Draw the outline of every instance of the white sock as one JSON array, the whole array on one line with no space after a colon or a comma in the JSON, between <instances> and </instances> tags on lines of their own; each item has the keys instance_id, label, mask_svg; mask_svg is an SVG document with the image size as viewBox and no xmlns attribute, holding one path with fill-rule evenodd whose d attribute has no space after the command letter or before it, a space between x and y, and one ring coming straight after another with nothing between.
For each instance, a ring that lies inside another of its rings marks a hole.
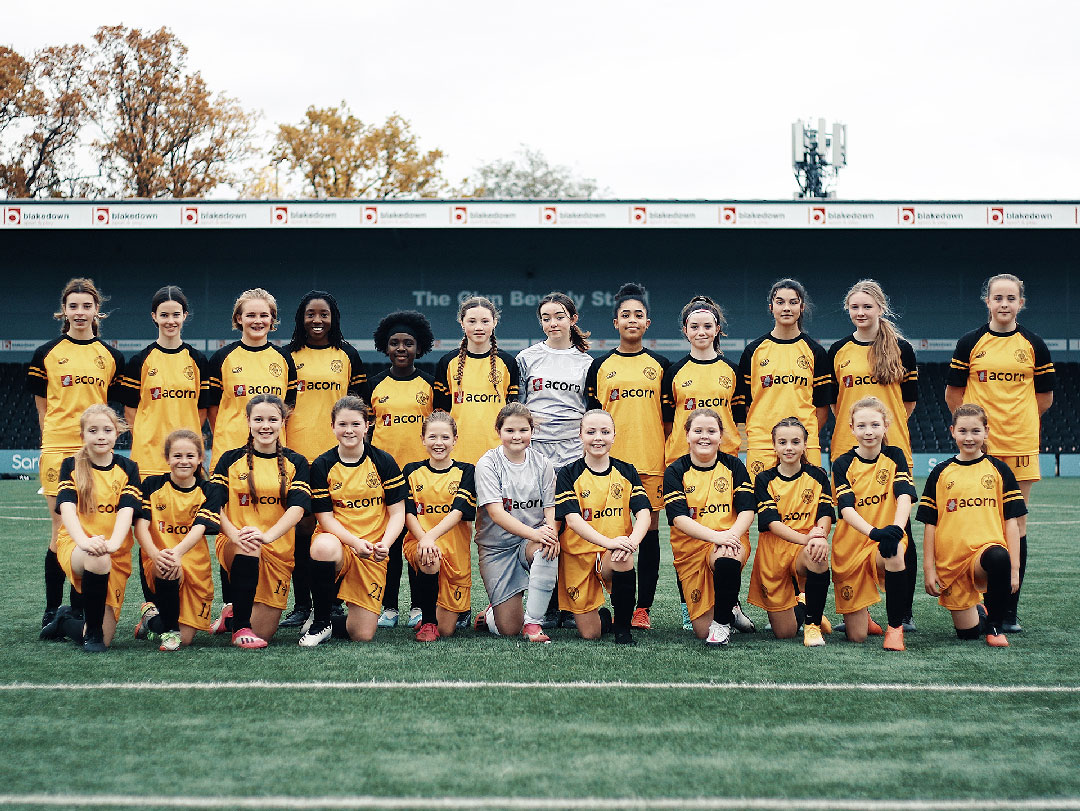
<instances>
[{"instance_id":1,"label":"white sock","mask_svg":"<svg viewBox=\"0 0 1080 811\"><path fill-rule=\"evenodd\" d=\"M486 627L491 634L498 636L500 633L497 627L495 620L493 606L489 606L486 610Z\"/></svg>"},{"instance_id":2,"label":"white sock","mask_svg":"<svg viewBox=\"0 0 1080 811\"><path fill-rule=\"evenodd\" d=\"M537 549L533 556L529 576L529 585L525 608L524 624L541 624L550 602L552 593L556 585L558 573L558 560L546 560L543 556L543 549Z\"/></svg>"}]
</instances>

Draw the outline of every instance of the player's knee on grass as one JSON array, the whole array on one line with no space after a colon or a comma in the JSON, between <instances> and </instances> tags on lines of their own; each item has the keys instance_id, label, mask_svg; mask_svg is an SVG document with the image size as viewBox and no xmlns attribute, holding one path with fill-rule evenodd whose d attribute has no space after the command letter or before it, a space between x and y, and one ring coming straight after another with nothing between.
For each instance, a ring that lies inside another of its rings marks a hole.
<instances>
[{"instance_id":1,"label":"player's knee on grass","mask_svg":"<svg viewBox=\"0 0 1080 811\"><path fill-rule=\"evenodd\" d=\"M768 612L769 619L775 637L779 639L790 639L796 636L798 629L798 622L793 609L780 612Z\"/></svg>"},{"instance_id":2,"label":"player's knee on grass","mask_svg":"<svg viewBox=\"0 0 1080 811\"><path fill-rule=\"evenodd\" d=\"M862 610L844 615L845 633L847 640L856 643L862 643L866 641L868 634L868 619L869 615L866 611Z\"/></svg>"},{"instance_id":3,"label":"player's knee on grass","mask_svg":"<svg viewBox=\"0 0 1080 811\"><path fill-rule=\"evenodd\" d=\"M581 638L588 640L597 640L601 638L602 634L602 623L598 611L592 611L582 614L575 614L574 617L578 632Z\"/></svg>"}]
</instances>

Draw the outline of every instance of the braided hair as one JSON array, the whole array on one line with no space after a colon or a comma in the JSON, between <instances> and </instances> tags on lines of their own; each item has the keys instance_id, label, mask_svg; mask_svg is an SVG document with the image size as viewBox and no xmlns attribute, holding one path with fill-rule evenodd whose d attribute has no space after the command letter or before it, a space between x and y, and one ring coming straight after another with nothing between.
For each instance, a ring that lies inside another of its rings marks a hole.
<instances>
[{"instance_id":1,"label":"braided hair","mask_svg":"<svg viewBox=\"0 0 1080 811\"><path fill-rule=\"evenodd\" d=\"M307 334L304 324L304 314L311 301L319 299L325 300L331 313L331 325L327 334L328 344L339 349L344 341L340 324L341 320L339 307L337 301L330 293L319 290L312 290L303 296L296 310L293 336L284 351L289 352L295 352L305 346Z\"/></svg>"},{"instance_id":2,"label":"braided hair","mask_svg":"<svg viewBox=\"0 0 1080 811\"><path fill-rule=\"evenodd\" d=\"M249 400L246 406L246 414L249 420L255 406L262 404L269 404L277 407L281 415L283 426L288 416L288 408L279 396L271 394L259 394ZM258 500L255 488L254 478L254 439L249 429L246 447L246 458L248 469L248 490L253 505L258 512ZM284 450L280 438L275 442L276 448L276 458L279 477L279 495L281 503L284 504L288 488L288 476L285 465Z\"/></svg>"},{"instance_id":3,"label":"braided hair","mask_svg":"<svg viewBox=\"0 0 1080 811\"><path fill-rule=\"evenodd\" d=\"M459 307L457 318L460 325L468 310L478 307L485 308L491 313L493 320L497 323L499 315L498 311L493 303L485 297L479 296L474 296L464 300ZM498 389L498 376L496 360L497 356L497 340L493 331L490 337L491 346L489 351L490 367L488 379L496 390ZM456 368L453 381L460 386L462 381L467 353L468 339L463 335L459 348Z\"/></svg>"}]
</instances>

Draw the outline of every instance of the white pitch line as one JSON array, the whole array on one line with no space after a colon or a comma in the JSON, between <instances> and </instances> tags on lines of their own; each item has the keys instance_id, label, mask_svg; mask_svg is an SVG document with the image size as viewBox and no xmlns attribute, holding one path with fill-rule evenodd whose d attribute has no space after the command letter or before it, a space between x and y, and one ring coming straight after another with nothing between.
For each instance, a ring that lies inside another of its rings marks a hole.
<instances>
[{"instance_id":1,"label":"white pitch line","mask_svg":"<svg viewBox=\"0 0 1080 811\"><path fill-rule=\"evenodd\" d=\"M1056 525L1071 525L1080 524L1080 520L1073 520L1071 521L1028 521L1027 526Z\"/></svg>"},{"instance_id":2,"label":"white pitch line","mask_svg":"<svg viewBox=\"0 0 1080 811\"><path fill-rule=\"evenodd\" d=\"M256 680L251 681L159 682L43 683L14 682L0 685L0 692L33 691L119 691L230 690L323 690L372 689L389 691L422 689L435 690L525 689L572 690L602 690L609 689L659 691L682 690L735 690L795 692L894 692L1026 694L1080 694L1080 685L996 685L974 684L835 683L663 682L575 681L556 682L470 681L289 681L279 682Z\"/></svg>"},{"instance_id":3,"label":"white pitch line","mask_svg":"<svg viewBox=\"0 0 1080 811\"><path fill-rule=\"evenodd\" d=\"M37 517L15 516L6 516L0 515L0 520L27 521L38 521L47 522L52 520L47 517Z\"/></svg>"},{"instance_id":4,"label":"white pitch line","mask_svg":"<svg viewBox=\"0 0 1080 811\"><path fill-rule=\"evenodd\" d=\"M377 808L400 809L595 809L599 811L626 809L662 809L695 811L748 809L752 811L785 811L791 807L814 811L966 811L1018 809L1022 811L1080 811L1080 797L1010 799L992 798L885 800L816 797L801 799L783 798L694 797L690 798L592 797L406 797L344 796L337 797L243 796L207 797L191 796L0 794L0 805L25 805L75 807L136 807L262 809L364 809Z\"/></svg>"}]
</instances>

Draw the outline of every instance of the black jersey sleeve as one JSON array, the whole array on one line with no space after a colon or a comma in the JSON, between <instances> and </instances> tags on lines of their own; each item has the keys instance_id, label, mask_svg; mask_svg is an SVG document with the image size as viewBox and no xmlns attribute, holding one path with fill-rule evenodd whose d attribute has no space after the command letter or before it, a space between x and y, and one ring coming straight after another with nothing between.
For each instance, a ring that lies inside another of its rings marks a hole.
<instances>
[{"instance_id":1,"label":"black jersey sleeve","mask_svg":"<svg viewBox=\"0 0 1080 811\"><path fill-rule=\"evenodd\" d=\"M688 357L666 367L663 374L661 388L661 404L662 422L667 423L674 423L676 399L674 392L674 377L686 362Z\"/></svg>"},{"instance_id":2,"label":"black jersey sleeve","mask_svg":"<svg viewBox=\"0 0 1080 811\"><path fill-rule=\"evenodd\" d=\"M127 481L121 491L120 498L117 505L117 509L128 507L132 508L137 517L142 507L142 500L141 481L137 464L128 457L116 455L114 458L116 462L127 474Z\"/></svg>"},{"instance_id":3,"label":"black jersey sleeve","mask_svg":"<svg viewBox=\"0 0 1080 811\"><path fill-rule=\"evenodd\" d=\"M382 481L385 495L385 502L387 506L405 501L408 495L408 487L404 477L397 463L391 455L377 448L369 446L368 451Z\"/></svg>"},{"instance_id":4,"label":"black jersey sleeve","mask_svg":"<svg viewBox=\"0 0 1080 811\"><path fill-rule=\"evenodd\" d=\"M946 386L960 388L966 388L970 365L971 354L978 340L989 327L985 326L964 335L959 339L953 353L946 378Z\"/></svg>"},{"instance_id":5,"label":"black jersey sleeve","mask_svg":"<svg viewBox=\"0 0 1080 811\"><path fill-rule=\"evenodd\" d=\"M285 447L282 452L285 457L293 466L294 472L286 494L285 507L290 508L297 505L304 509L305 514L310 513L312 501L311 496L310 473L309 464L304 456Z\"/></svg>"},{"instance_id":6,"label":"black jersey sleeve","mask_svg":"<svg viewBox=\"0 0 1080 811\"><path fill-rule=\"evenodd\" d=\"M442 356L437 363L433 384L433 408L451 412L453 404L449 384L450 376L450 361L458 356L458 352L451 352Z\"/></svg>"},{"instance_id":7,"label":"black jersey sleeve","mask_svg":"<svg viewBox=\"0 0 1080 811\"><path fill-rule=\"evenodd\" d=\"M121 390L119 400L125 407L135 409L139 408L141 397L142 366L155 345L151 344L130 358L127 362L121 382Z\"/></svg>"},{"instance_id":8,"label":"black jersey sleeve","mask_svg":"<svg viewBox=\"0 0 1080 811\"><path fill-rule=\"evenodd\" d=\"M739 361L738 372L739 381L742 385L742 404L744 412L748 412L752 404L752 394L751 383L753 371L752 366L754 353L764 338L764 336L746 345Z\"/></svg>"},{"instance_id":9,"label":"black jersey sleeve","mask_svg":"<svg viewBox=\"0 0 1080 811\"><path fill-rule=\"evenodd\" d=\"M1003 505L1003 515L1005 519L1019 518L1026 515L1028 511L1014 473L1006 464L996 457L987 456L1002 479Z\"/></svg>"},{"instance_id":10,"label":"black jersey sleeve","mask_svg":"<svg viewBox=\"0 0 1080 811\"><path fill-rule=\"evenodd\" d=\"M46 357L61 339L57 338L37 348L34 353L27 370L27 375L25 383L25 389L34 396L47 397L48 391L48 377L45 362Z\"/></svg>"},{"instance_id":11,"label":"black jersey sleeve","mask_svg":"<svg viewBox=\"0 0 1080 811\"><path fill-rule=\"evenodd\" d=\"M937 465L931 472L926 482L916 515L916 520L926 525L936 525L938 521L938 506L936 500L936 492L937 482L941 474L954 460L950 459Z\"/></svg>"},{"instance_id":12,"label":"black jersey sleeve","mask_svg":"<svg viewBox=\"0 0 1080 811\"><path fill-rule=\"evenodd\" d=\"M559 469L557 475L556 488L555 519L562 521L570 514L580 513L580 505L575 487L575 482L581 472L581 467L584 463L582 459Z\"/></svg>"},{"instance_id":13,"label":"black jersey sleeve","mask_svg":"<svg viewBox=\"0 0 1080 811\"><path fill-rule=\"evenodd\" d=\"M732 371L735 382L731 404L732 415L733 420L736 424L745 423L747 414L749 386L745 381L737 365L725 358L725 362L727 362Z\"/></svg>"},{"instance_id":14,"label":"black jersey sleeve","mask_svg":"<svg viewBox=\"0 0 1080 811\"><path fill-rule=\"evenodd\" d=\"M329 492L328 475L330 470L337 459L337 452L336 448L323 453L312 462L309 472L309 480L311 491L311 511L316 514L333 512L333 504Z\"/></svg>"},{"instance_id":15,"label":"black jersey sleeve","mask_svg":"<svg viewBox=\"0 0 1080 811\"><path fill-rule=\"evenodd\" d=\"M881 450L894 462L895 470L893 484L893 495L898 498L902 495L907 495L911 498L913 503L917 502L918 496L904 452L896 446L884 445Z\"/></svg>"},{"instance_id":16,"label":"black jersey sleeve","mask_svg":"<svg viewBox=\"0 0 1080 811\"><path fill-rule=\"evenodd\" d=\"M906 403L918 401L918 367L916 354L913 347L908 341L900 339L899 344L901 361L904 367L904 376L900 382L901 396L902 401ZM896 419L906 420L906 414L902 415L896 415Z\"/></svg>"},{"instance_id":17,"label":"black jersey sleeve","mask_svg":"<svg viewBox=\"0 0 1080 811\"><path fill-rule=\"evenodd\" d=\"M586 409L603 409L603 405L598 398L598 373L604 361L611 354L610 352L605 355L592 361L586 375L585 383Z\"/></svg>"},{"instance_id":18,"label":"black jersey sleeve","mask_svg":"<svg viewBox=\"0 0 1080 811\"><path fill-rule=\"evenodd\" d=\"M850 336L834 342L830 347L827 356L827 364L830 376L830 404L835 405L838 399L839 386L836 374L836 358L839 351L850 340Z\"/></svg>"},{"instance_id":19,"label":"black jersey sleeve","mask_svg":"<svg viewBox=\"0 0 1080 811\"><path fill-rule=\"evenodd\" d=\"M645 509L651 510L651 503L635 467L631 464L622 460L612 459L612 464L630 484L631 490L631 496L629 504L630 511L634 514Z\"/></svg>"},{"instance_id":20,"label":"black jersey sleeve","mask_svg":"<svg viewBox=\"0 0 1080 811\"><path fill-rule=\"evenodd\" d=\"M469 463L455 461L454 465L462 468L462 473L452 508L461 511L463 521L471 522L475 520L477 503L474 475L474 466Z\"/></svg>"},{"instance_id":21,"label":"black jersey sleeve","mask_svg":"<svg viewBox=\"0 0 1080 811\"><path fill-rule=\"evenodd\" d=\"M419 468L423 467L426 463L422 462L412 462L405 465L401 472L406 484L407 489L406 500L406 513L409 515L417 515L416 506L412 487L411 478L412 473ZM314 464L313 462L312 474L314 477ZM314 495L314 481L313 484L313 497Z\"/></svg>"},{"instance_id":22,"label":"black jersey sleeve","mask_svg":"<svg viewBox=\"0 0 1080 811\"><path fill-rule=\"evenodd\" d=\"M363 397L366 386L367 376L363 363L358 352L354 346L346 341L342 341L341 347L349 360L350 368L350 374L347 389L347 394Z\"/></svg>"},{"instance_id":23,"label":"black jersey sleeve","mask_svg":"<svg viewBox=\"0 0 1080 811\"><path fill-rule=\"evenodd\" d=\"M856 498L848 478L848 471L853 460L854 450L850 450L840 455L832 464L831 469L837 510L842 512L843 509L856 506Z\"/></svg>"},{"instance_id":24,"label":"black jersey sleeve","mask_svg":"<svg viewBox=\"0 0 1080 811\"><path fill-rule=\"evenodd\" d=\"M813 387L812 402L815 407L826 407L836 402L837 397L832 384L833 373L828 355L822 346L814 340L807 338L806 340L811 352L813 360Z\"/></svg>"},{"instance_id":25,"label":"black jersey sleeve","mask_svg":"<svg viewBox=\"0 0 1080 811\"><path fill-rule=\"evenodd\" d=\"M285 395L283 399L285 403L290 409L295 407L297 394L298 378L296 367L291 354L278 349L277 350L285 362L287 370L287 383Z\"/></svg>"},{"instance_id":26,"label":"black jersey sleeve","mask_svg":"<svg viewBox=\"0 0 1080 811\"><path fill-rule=\"evenodd\" d=\"M720 458L725 465L732 471L733 493L732 504L733 510L736 514L748 511L756 511L757 504L753 485L746 467L737 456L723 454Z\"/></svg>"},{"instance_id":27,"label":"black jersey sleeve","mask_svg":"<svg viewBox=\"0 0 1080 811\"><path fill-rule=\"evenodd\" d=\"M777 468L770 468L757 476L755 482L755 496L758 519L758 527L760 532L767 532L771 523L775 521L782 521L782 517L775 501L767 486L777 474Z\"/></svg>"},{"instance_id":28,"label":"black jersey sleeve","mask_svg":"<svg viewBox=\"0 0 1080 811\"><path fill-rule=\"evenodd\" d=\"M220 533L220 512L223 505L220 496L220 489L214 486L207 480L202 480L199 484L204 496L203 502L200 506L192 525L203 525L206 535L212 535Z\"/></svg>"},{"instance_id":29,"label":"black jersey sleeve","mask_svg":"<svg viewBox=\"0 0 1080 811\"><path fill-rule=\"evenodd\" d=\"M151 503L150 498L163 484L167 474L150 476L142 481L140 489L141 503L140 508L136 513L135 518L150 521L152 520Z\"/></svg>"},{"instance_id":30,"label":"black jersey sleeve","mask_svg":"<svg viewBox=\"0 0 1080 811\"><path fill-rule=\"evenodd\" d=\"M1034 389L1036 393L1045 393L1054 391L1056 383L1055 368L1048 348L1043 338L1021 326L1019 328L1021 333L1028 341L1032 348L1034 356Z\"/></svg>"},{"instance_id":31,"label":"black jersey sleeve","mask_svg":"<svg viewBox=\"0 0 1080 811\"><path fill-rule=\"evenodd\" d=\"M520 394L520 370L515 357L504 351L500 350L496 353L502 361L509 377L508 386L506 397L507 402L518 401Z\"/></svg>"},{"instance_id":32,"label":"black jersey sleeve","mask_svg":"<svg viewBox=\"0 0 1080 811\"><path fill-rule=\"evenodd\" d=\"M663 492L665 511L669 525L673 523L675 518L681 516L689 517L690 513L684 490L683 477L690 465L690 457L686 455L678 459L665 469L663 484Z\"/></svg>"},{"instance_id":33,"label":"black jersey sleeve","mask_svg":"<svg viewBox=\"0 0 1080 811\"><path fill-rule=\"evenodd\" d=\"M834 521L836 517L831 484L827 473L820 467L810 465L805 467L805 471L820 484L821 490L818 500L817 514L815 520L827 517Z\"/></svg>"},{"instance_id":34,"label":"black jersey sleeve","mask_svg":"<svg viewBox=\"0 0 1080 811\"><path fill-rule=\"evenodd\" d=\"M60 467L58 489L55 512L60 515L60 504L65 503L78 504L78 495L74 479L74 472L75 458L71 456L64 459Z\"/></svg>"},{"instance_id":35,"label":"black jersey sleeve","mask_svg":"<svg viewBox=\"0 0 1080 811\"><path fill-rule=\"evenodd\" d=\"M207 357L200 351L188 345L187 350L192 362L196 369L200 382L200 390L198 395L197 408L204 409L209 407L207 381L209 374L209 363Z\"/></svg>"},{"instance_id":36,"label":"black jersey sleeve","mask_svg":"<svg viewBox=\"0 0 1080 811\"><path fill-rule=\"evenodd\" d=\"M214 353L208 361L207 374L203 379L201 385L200 405L205 402L206 407L214 407L220 405L223 390L222 385L223 366L225 359L231 350L236 347L234 343L220 349Z\"/></svg>"}]
</instances>

